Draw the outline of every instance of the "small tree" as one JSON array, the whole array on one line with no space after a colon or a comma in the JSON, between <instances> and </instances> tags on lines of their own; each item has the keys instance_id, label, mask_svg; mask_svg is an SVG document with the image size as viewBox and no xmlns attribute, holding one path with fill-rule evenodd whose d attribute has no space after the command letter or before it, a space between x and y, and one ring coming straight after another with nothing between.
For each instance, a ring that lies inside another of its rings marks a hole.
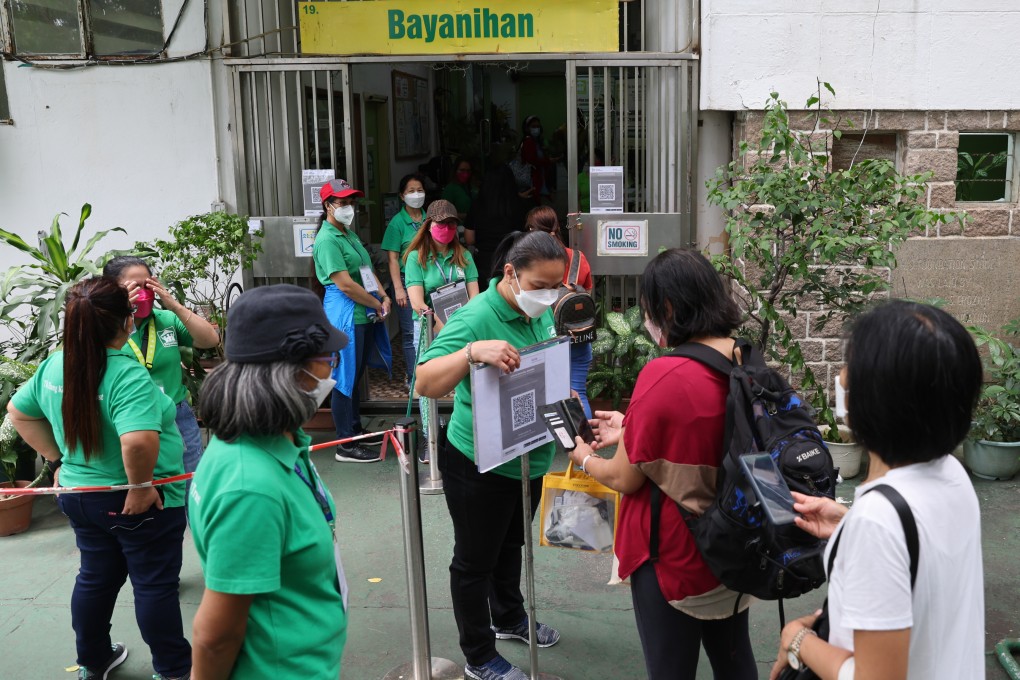
<instances>
[{"instance_id":1,"label":"small tree","mask_svg":"<svg viewBox=\"0 0 1020 680\"><path fill-rule=\"evenodd\" d=\"M835 420L827 402L826 389L806 363L801 345L787 322L808 305L821 311L813 325L817 329L853 314L877 294L889 289L888 270L896 265L892 247L948 218L924 208L925 182L930 175L902 176L888 160L863 160L846 169L832 169L829 153L832 140L841 136L841 121L833 121L820 102L822 88L835 95L829 83L819 83L818 93L808 99L804 108L813 112L813 130L806 134L792 130L786 104L774 91L767 102L760 139L754 147L741 141L738 159L719 169L714 180L709 181L709 202L726 210L729 252L712 259L717 269L729 277L746 317L745 331L760 344L767 356L801 375L800 387L819 411L818 420L835 430Z\"/></svg>"}]
</instances>

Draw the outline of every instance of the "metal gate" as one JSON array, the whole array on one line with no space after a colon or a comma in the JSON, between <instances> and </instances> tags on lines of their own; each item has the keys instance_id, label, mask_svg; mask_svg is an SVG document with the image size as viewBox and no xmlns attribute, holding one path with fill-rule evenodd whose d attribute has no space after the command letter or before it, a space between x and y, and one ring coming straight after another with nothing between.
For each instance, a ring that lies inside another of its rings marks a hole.
<instances>
[{"instance_id":1,"label":"metal gate","mask_svg":"<svg viewBox=\"0 0 1020 680\"><path fill-rule=\"evenodd\" d=\"M697 151L698 87L698 63L694 55L679 54L668 58L616 58L604 60L575 60L566 62L567 94L567 128L579 131L568 138L568 177L576 178L584 160L594 164L596 149L602 149L605 164L623 166L625 181L624 213L667 213L676 215L676 219L665 221L676 229L664 239L669 245L688 247L696 243L694 199ZM637 303L638 276L615 276L604 277L606 289L601 292L609 308L622 309ZM580 205L576 182L571 180L568 201L570 213L578 213ZM576 219L581 229L593 229L597 219L583 214ZM599 273L598 256L586 251L595 273ZM576 229L571 229L571 242L576 247L583 247Z\"/></svg>"},{"instance_id":2,"label":"metal gate","mask_svg":"<svg viewBox=\"0 0 1020 680\"><path fill-rule=\"evenodd\" d=\"M351 102L348 65L344 64L311 65L289 64L241 64L233 66L233 117L232 133L238 182L238 213L267 217L302 215L301 169L333 168L339 176L353 178L354 162L351 123Z\"/></svg>"}]
</instances>

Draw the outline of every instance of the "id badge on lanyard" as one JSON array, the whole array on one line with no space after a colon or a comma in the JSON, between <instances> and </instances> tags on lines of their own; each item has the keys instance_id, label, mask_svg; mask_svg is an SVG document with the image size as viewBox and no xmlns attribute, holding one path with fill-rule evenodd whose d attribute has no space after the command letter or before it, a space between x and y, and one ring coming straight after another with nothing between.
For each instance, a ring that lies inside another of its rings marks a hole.
<instances>
[{"instance_id":1,"label":"id badge on lanyard","mask_svg":"<svg viewBox=\"0 0 1020 680\"><path fill-rule=\"evenodd\" d=\"M332 511L320 478L314 468L314 464L309 461L309 468L315 483L304 474L299 463L295 463L294 470L303 483L311 489L323 513L325 519L329 525L333 542L335 567L337 576L337 580L345 613L348 609L349 591L335 530L335 522Z\"/></svg>"},{"instance_id":2,"label":"id badge on lanyard","mask_svg":"<svg viewBox=\"0 0 1020 680\"><path fill-rule=\"evenodd\" d=\"M379 291L378 284L371 266L361 266L359 270L362 281L362 287L369 293L374 293Z\"/></svg>"}]
</instances>

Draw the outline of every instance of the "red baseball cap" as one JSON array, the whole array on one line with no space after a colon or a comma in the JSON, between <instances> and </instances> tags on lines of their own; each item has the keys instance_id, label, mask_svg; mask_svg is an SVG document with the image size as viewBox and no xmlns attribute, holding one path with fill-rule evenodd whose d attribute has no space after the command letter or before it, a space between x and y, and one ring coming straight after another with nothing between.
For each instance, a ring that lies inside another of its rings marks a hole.
<instances>
[{"instance_id":1,"label":"red baseball cap","mask_svg":"<svg viewBox=\"0 0 1020 680\"><path fill-rule=\"evenodd\" d=\"M334 179L323 185L320 190L320 198L323 203L332 197L343 198L354 196L363 197L365 193L353 188L343 179Z\"/></svg>"}]
</instances>

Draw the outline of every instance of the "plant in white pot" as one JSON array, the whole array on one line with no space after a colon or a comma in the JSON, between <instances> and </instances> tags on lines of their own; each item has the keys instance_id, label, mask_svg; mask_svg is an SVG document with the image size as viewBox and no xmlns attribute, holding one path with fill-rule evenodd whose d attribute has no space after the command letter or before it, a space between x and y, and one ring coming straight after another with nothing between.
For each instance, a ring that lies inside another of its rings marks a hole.
<instances>
[{"instance_id":1,"label":"plant in white pot","mask_svg":"<svg viewBox=\"0 0 1020 680\"><path fill-rule=\"evenodd\" d=\"M988 479L1011 479L1020 469L1020 347L1008 340L997 337L980 327L969 327L976 343L987 348L985 362L985 381L974 415L974 423L970 435L964 445L964 462L976 476ZM1020 334L1020 319L1015 319L1003 328L1004 338L1017 338Z\"/></svg>"}]
</instances>

